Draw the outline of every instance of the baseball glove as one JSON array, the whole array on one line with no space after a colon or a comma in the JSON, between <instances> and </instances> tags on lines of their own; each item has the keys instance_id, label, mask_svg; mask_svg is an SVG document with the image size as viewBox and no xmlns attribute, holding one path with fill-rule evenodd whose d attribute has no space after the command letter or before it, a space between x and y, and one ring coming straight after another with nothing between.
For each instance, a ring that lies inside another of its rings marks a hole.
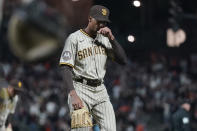
<instances>
[{"instance_id":1,"label":"baseball glove","mask_svg":"<svg viewBox=\"0 0 197 131\"><path fill-rule=\"evenodd\" d=\"M91 127L93 126L91 116L89 112L86 108L81 108L83 109L74 110L71 115L71 126L72 130L74 128L78 128Z\"/></svg>"}]
</instances>

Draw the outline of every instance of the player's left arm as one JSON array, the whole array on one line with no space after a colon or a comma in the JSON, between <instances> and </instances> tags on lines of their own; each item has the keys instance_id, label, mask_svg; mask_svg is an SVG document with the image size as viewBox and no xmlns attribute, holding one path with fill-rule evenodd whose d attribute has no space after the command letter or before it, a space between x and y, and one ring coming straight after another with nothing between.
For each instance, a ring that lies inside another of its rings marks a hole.
<instances>
[{"instance_id":1,"label":"player's left arm","mask_svg":"<svg viewBox=\"0 0 197 131\"><path fill-rule=\"evenodd\" d=\"M126 65L127 63L127 58L125 52L116 39L112 40L110 40L111 45L112 43L112 48L113 50L112 51L113 57L115 61L122 65Z\"/></svg>"},{"instance_id":2,"label":"player's left arm","mask_svg":"<svg viewBox=\"0 0 197 131\"><path fill-rule=\"evenodd\" d=\"M127 57L125 52L121 46L115 38L111 31L112 30L107 27L103 27L105 28L101 28L98 32L98 33L102 34L107 37L108 37L109 40L112 46L112 50L109 51L112 52L113 55L112 56L114 60L118 63L122 65L126 65L127 63Z\"/></svg>"},{"instance_id":3,"label":"player's left arm","mask_svg":"<svg viewBox=\"0 0 197 131\"><path fill-rule=\"evenodd\" d=\"M12 131L12 124L10 124L14 122L14 118L13 120L14 116L14 114L9 114L5 124L6 128L6 131L9 130L10 131L11 130Z\"/></svg>"}]
</instances>

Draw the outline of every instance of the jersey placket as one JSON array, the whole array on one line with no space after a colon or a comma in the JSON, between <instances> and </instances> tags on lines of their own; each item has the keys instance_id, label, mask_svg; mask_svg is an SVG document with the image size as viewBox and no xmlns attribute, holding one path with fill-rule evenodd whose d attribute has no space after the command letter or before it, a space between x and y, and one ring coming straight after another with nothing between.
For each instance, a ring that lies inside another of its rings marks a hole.
<instances>
[{"instance_id":1,"label":"jersey placket","mask_svg":"<svg viewBox=\"0 0 197 131\"><path fill-rule=\"evenodd\" d=\"M95 64L95 68L97 76L97 78L99 78L98 69L96 65L97 65L96 60L96 56L97 56L95 52L96 51L93 51L94 55L93 56L93 60ZM94 50L95 41L94 39L92 42L92 47ZM95 37L95 39L96 39L96 38Z\"/></svg>"}]
</instances>

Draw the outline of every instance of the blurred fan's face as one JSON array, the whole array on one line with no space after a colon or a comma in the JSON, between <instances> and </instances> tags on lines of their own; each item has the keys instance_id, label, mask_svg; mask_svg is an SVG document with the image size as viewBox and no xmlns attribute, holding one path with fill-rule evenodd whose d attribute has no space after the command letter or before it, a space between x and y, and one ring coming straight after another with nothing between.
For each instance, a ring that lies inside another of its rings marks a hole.
<instances>
[{"instance_id":1,"label":"blurred fan's face","mask_svg":"<svg viewBox=\"0 0 197 131\"><path fill-rule=\"evenodd\" d=\"M182 106L185 110L190 111L191 107L191 105L187 103L183 104Z\"/></svg>"}]
</instances>

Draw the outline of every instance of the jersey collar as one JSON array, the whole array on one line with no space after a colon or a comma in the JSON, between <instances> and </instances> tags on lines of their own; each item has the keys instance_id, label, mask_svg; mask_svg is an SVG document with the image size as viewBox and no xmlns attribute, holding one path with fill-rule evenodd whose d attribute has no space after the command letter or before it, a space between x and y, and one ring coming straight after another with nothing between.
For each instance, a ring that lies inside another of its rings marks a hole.
<instances>
[{"instance_id":1,"label":"jersey collar","mask_svg":"<svg viewBox=\"0 0 197 131\"><path fill-rule=\"evenodd\" d=\"M93 38L82 29L80 29L81 33L82 33L92 39L95 39ZM97 35L98 35L98 34L97 33ZM97 37L96 36L96 38L97 38Z\"/></svg>"}]
</instances>

